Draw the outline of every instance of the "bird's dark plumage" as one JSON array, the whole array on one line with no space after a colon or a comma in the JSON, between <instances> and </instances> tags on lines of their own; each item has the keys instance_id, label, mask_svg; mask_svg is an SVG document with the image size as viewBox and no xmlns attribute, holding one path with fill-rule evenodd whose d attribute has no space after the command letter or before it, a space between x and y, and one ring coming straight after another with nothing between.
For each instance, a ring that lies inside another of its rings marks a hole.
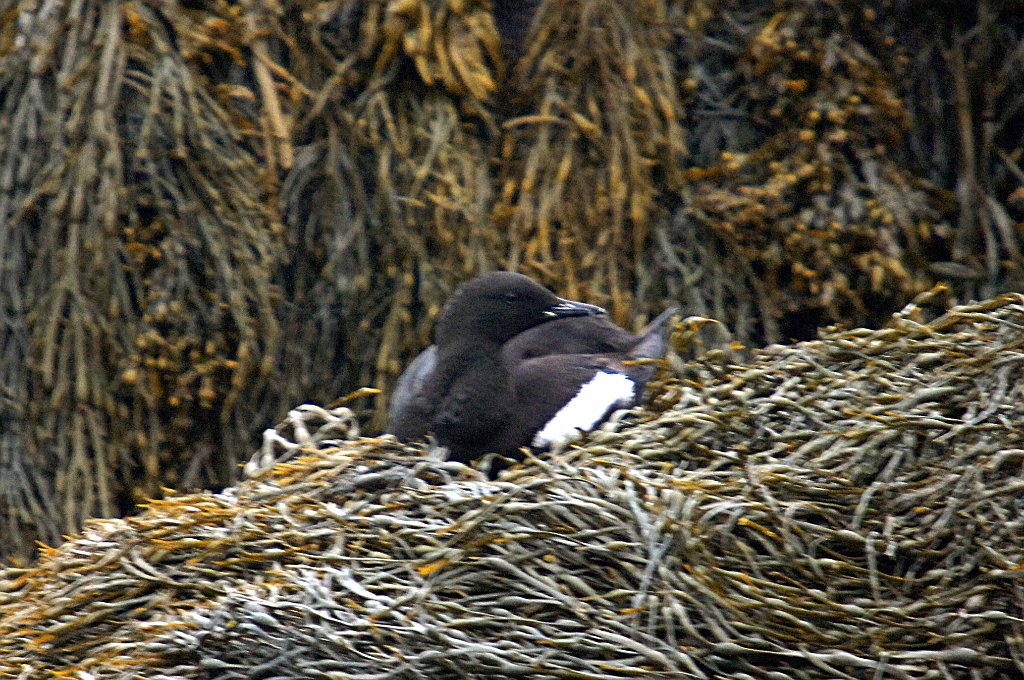
<instances>
[{"instance_id":1,"label":"bird's dark plumage","mask_svg":"<svg viewBox=\"0 0 1024 680\"><path fill-rule=\"evenodd\" d=\"M468 461L490 451L515 457L522 446L543 448L579 431L590 429L614 409L635 405L654 368L648 365L627 363L635 359L664 357L669 322L674 310L666 311L639 335L631 334L609 321L600 307L561 299L523 275L495 271L460 286L444 307L435 332L436 344L421 353L400 377L390 405L390 431L403 440L416 440L432 432L455 460Z\"/></svg>"},{"instance_id":2,"label":"bird's dark plumage","mask_svg":"<svg viewBox=\"0 0 1024 680\"><path fill-rule=\"evenodd\" d=\"M643 329L639 335L631 333L613 323L605 314L572 319L555 320L541 326L534 327L515 336L502 348L507 361L517 361L547 355L628 353L636 348L644 338L665 338L668 324L675 312L673 308L665 311ZM654 350L658 357L665 355L665 347L663 341L658 348L644 348L644 352Z\"/></svg>"}]
</instances>

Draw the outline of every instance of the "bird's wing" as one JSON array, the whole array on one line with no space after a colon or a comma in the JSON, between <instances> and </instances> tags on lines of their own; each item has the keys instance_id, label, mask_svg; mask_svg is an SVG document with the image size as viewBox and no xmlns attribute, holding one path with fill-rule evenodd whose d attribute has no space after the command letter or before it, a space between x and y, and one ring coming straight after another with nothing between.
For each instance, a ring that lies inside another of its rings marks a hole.
<instances>
[{"instance_id":1,"label":"bird's wing","mask_svg":"<svg viewBox=\"0 0 1024 680\"><path fill-rule=\"evenodd\" d=\"M421 437L425 432L410 432L414 399L421 391L432 375L437 365L438 350L436 345L432 345L419 354L400 376L396 384L389 406L388 431L397 434L401 439Z\"/></svg>"}]
</instances>

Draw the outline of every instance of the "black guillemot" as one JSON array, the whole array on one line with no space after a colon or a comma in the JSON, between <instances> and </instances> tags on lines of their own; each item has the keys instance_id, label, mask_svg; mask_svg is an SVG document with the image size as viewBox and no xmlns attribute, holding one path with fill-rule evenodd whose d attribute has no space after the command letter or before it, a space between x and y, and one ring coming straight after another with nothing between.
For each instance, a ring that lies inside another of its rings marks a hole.
<instances>
[{"instance_id":1,"label":"black guillemot","mask_svg":"<svg viewBox=\"0 0 1024 680\"><path fill-rule=\"evenodd\" d=\"M667 310L636 336L614 325L599 306L562 299L525 276L508 272L491 272L459 286L442 310L435 332L435 344L420 354L401 375L391 400L388 430L402 440L412 441L433 433L439 444L449 449L451 459L466 462L490 452L521 459L520 448L544 449L571 440L603 421L612 411L637 404L654 367L635 360L662 358L666 352L669 323L675 310Z\"/></svg>"}]
</instances>

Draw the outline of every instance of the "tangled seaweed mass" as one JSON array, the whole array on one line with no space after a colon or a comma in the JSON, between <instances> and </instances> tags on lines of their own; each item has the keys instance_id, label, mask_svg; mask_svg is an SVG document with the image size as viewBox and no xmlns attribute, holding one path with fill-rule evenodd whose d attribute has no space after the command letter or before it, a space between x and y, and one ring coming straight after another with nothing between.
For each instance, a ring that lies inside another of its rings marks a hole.
<instances>
[{"instance_id":1,"label":"tangled seaweed mass","mask_svg":"<svg viewBox=\"0 0 1024 680\"><path fill-rule=\"evenodd\" d=\"M671 368L651 404L591 435L582 447L527 464L498 481L385 438L330 441L315 435L318 424L333 437L349 416L310 409L296 412L271 440L293 453L304 452L225 492L171 497L126 520L92 520L82 535L46 553L35 568L6 570L0 583L0 677L43 678L50 672L94 678L405 678L512 677L608 679L630 677L817 679L1010 678L1024 673L1024 295L1008 295L925 322L918 307L907 307L888 329L827 332L819 341L765 348L740 365L718 352Z\"/></svg>"},{"instance_id":2,"label":"tangled seaweed mass","mask_svg":"<svg viewBox=\"0 0 1024 680\"><path fill-rule=\"evenodd\" d=\"M818 324L878 327L915 295L945 281L954 303L1022 289L1024 101L1015 85L1024 77L1024 15L1002 0L975 3L829 0L544 0L519 6L485 0L0 0L0 528L0 558L30 561L37 540L53 545L91 516L118 516L163 488L219 488L238 481L238 466L263 431L296 403L325 403L362 385L387 391L410 358L426 344L439 308L456 283L489 268L516 268L566 295L607 306L620 324L634 328L669 304L720 321L736 340L752 346L813 337ZM381 425L384 398L359 412L364 424Z\"/></svg>"}]
</instances>

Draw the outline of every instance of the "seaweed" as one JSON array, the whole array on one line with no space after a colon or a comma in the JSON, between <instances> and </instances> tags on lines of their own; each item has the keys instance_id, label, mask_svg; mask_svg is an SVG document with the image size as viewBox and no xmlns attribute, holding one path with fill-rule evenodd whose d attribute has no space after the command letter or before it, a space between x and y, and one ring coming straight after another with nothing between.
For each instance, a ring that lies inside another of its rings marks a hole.
<instances>
[{"instance_id":1,"label":"seaweed","mask_svg":"<svg viewBox=\"0 0 1024 680\"><path fill-rule=\"evenodd\" d=\"M167 483L202 485L233 480L247 424L236 421L239 407L250 414L271 379L280 334L270 278L280 255L280 225L262 201L255 158L240 145L230 124L173 49L164 23L144 4L83 1L18 13L18 30L6 33L0 90L0 161L5 179L0 205L4 283L4 324L0 344L5 383L18 412L2 441L3 516L16 553L36 539L53 543L88 516L120 514Z\"/></svg>"},{"instance_id":2,"label":"seaweed","mask_svg":"<svg viewBox=\"0 0 1024 680\"><path fill-rule=\"evenodd\" d=\"M1021 15L1018 2L922 3L918 0L781 0L754 4L729 0L547 0L518 4L480 0L141 0L53 2L0 1L0 492L4 557L30 558L34 539L53 544L89 516L122 514L163 487L218 488L238 480L238 467L263 430L298 402L326 403L363 385L382 395L354 409L367 432L383 427L387 393L403 366L426 345L441 305L457 283L488 269L522 270L563 294L606 305L620 324L635 328L670 304L721 322L722 336L749 347L814 337L822 325L882 327L913 296L945 282L935 309L1020 288L1024 176L1021 172Z\"/></svg>"},{"instance_id":3,"label":"seaweed","mask_svg":"<svg viewBox=\"0 0 1024 680\"><path fill-rule=\"evenodd\" d=\"M98 678L158 677L475 677L618 678L642 675L703 678L1005 678L1024 673L1021 572L1024 475L1021 368L1024 361L1024 297L1014 293L928 318L923 299L898 313L889 329L828 330L819 340L758 350L742 363L717 350L668 370L654 407L639 408L607 424L571 450L525 461L496 480L420 447L399 445L392 437L342 439L351 411L297 408L269 438L264 453L282 452L281 462L224 492L172 496L125 520L91 520L82 535L45 552L37 566L0 574L0 674L29 678L78 673Z\"/></svg>"}]
</instances>

